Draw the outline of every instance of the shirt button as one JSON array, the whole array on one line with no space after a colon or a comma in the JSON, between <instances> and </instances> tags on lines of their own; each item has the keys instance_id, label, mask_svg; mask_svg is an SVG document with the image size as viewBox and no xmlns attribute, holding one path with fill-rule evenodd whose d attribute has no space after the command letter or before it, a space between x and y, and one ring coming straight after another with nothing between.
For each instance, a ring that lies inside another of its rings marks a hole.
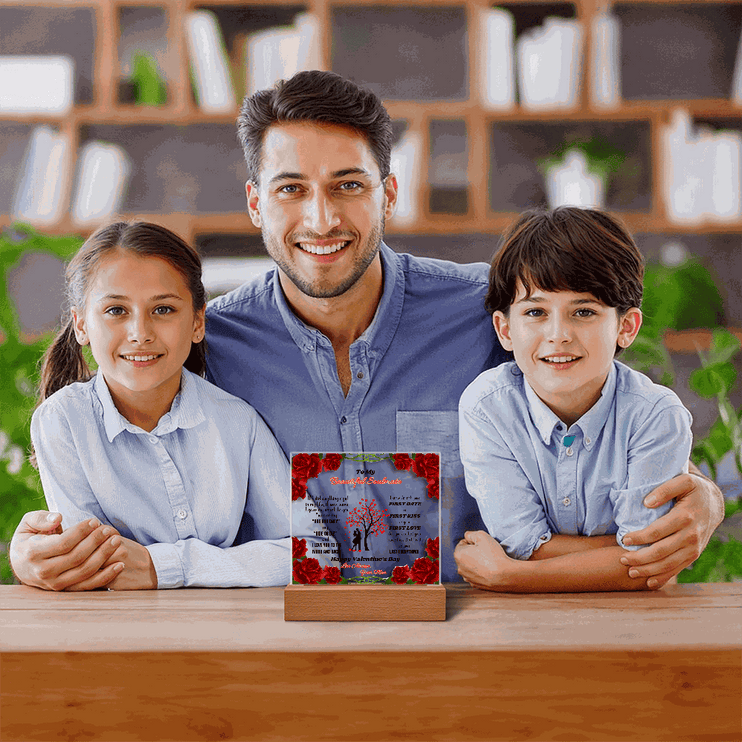
<instances>
[{"instance_id":1,"label":"shirt button","mask_svg":"<svg viewBox=\"0 0 742 742\"><path fill-rule=\"evenodd\" d=\"M548 536L546 535L542 535L540 538L541 541L546 541L548 540Z\"/></svg>"},{"instance_id":2,"label":"shirt button","mask_svg":"<svg viewBox=\"0 0 742 742\"><path fill-rule=\"evenodd\" d=\"M364 373L360 371L356 375L358 379L363 379L364 377Z\"/></svg>"},{"instance_id":3,"label":"shirt button","mask_svg":"<svg viewBox=\"0 0 742 742\"><path fill-rule=\"evenodd\" d=\"M341 424L345 424L347 421L347 419L344 415L340 420Z\"/></svg>"},{"instance_id":4,"label":"shirt button","mask_svg":"<svg viewBox=\"0 0 742 742\"><path fill-rule=\"evenodd\" d=\"M158 442L158 440L157 436L151 435L153 436L149 436L149 439L150 443L154 443L153 444Z\"/></svg>"},{"instance_id":5,"label":"shirt button","mask_svg":"<svg viewBox=\"0 0 742 742\"><path fill-rule=\"evenodd\" d=\"M568 506L570 505L571 501L569 497L565 497L562 502L563 502L563 505Z\"/></svg>"},{"instance_id":6,"label":"shirt button","mask_svg":"<svg viewBox=\"0 0 742 742\"><path fill-rule=\"evenodd\" d=\"M187 518L187 513L184 509L180 509L177 513L177 515L179 519L184 520Z\"/></svg>"},{"instance_id":7,"label":"shirt button","mask_svg":"<svg viewBox=\"0 0 742 742\"><path fill-rule=\"evenodd\" d=\"M590 437L586 437L585 439L585 443L588 444L592 443L591 442L591 438Z\"/></svg>"},{"instance_id":8,"label":"shirt button","mask_svg":"<svg viewBox=\"0 0 742 742\"><path fill-rule=\"evenodd\" d=\"M572 447L568 447L566 450L566 456L570 457L573 455L573 451Z\"/></svg>"}]
</instances>

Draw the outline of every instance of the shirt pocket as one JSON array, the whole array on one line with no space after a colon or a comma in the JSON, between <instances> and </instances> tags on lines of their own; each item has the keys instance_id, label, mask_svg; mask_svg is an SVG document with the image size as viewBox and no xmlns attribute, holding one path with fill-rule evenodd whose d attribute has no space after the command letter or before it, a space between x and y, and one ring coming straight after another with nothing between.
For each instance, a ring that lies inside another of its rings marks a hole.
<instances>
[{"instance_id":1,"label":"shirt pocket","mask_svg":"<svg viewBox=\"0 0 742 742\"><path fill-rule=\"evenodd\" d=\"M397 453L439 453L441 457L441 477L463 477L463 466L459 460L458 411L396 411L396 433Z\"/></svg>"}]
</instances>

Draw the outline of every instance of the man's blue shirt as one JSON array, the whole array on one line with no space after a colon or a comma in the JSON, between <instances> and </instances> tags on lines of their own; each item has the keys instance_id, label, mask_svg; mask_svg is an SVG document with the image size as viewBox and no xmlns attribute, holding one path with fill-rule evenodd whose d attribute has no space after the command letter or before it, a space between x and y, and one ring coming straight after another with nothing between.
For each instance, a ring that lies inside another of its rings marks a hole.
<instances>
[{"instance_id":1,"label":"man's blue shirt","mask_svg":"<svg viewBox=\"0 0 742 742\"><path fill-rule=\"evenodd\" d=\"M277 269L211 302L207 310L207 378L255 407L270 427L288 457L292 452L441 452L442 546L442 580L458 579L451 551L466 529L482 527L475 501L466 493L458 447L458 400L465 387L481 372L511 357L500 346L483 303L488 283L488 265L465 264L399 255L382 243L380 250L384 279L382 298L370 326L350 347L351 386L346 398L341 388L332 345L325 335L302 322L289 308L280 285ZM348 536L338 529L342 548L349 549Z\"/></svg>"}]
</instances>

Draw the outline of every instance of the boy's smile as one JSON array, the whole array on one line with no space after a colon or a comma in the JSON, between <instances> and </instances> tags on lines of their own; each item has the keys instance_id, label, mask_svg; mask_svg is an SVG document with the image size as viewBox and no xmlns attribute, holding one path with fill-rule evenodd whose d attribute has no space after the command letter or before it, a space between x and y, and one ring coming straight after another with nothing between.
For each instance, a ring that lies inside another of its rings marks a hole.
<instances>
[{"instance_id":1,"label":"boy's smile","mask_svg":"<svg viewBox=\"0 0 742 742\"><path fill-rule=\"evenodd\" d=\"M553 412L569 426L595 405L610 370L617 346L628 347L634 339L641 325L641 311L632 307L620 318L615 308L606 306L591 294L566 291L548 292L535 288L528 297L522 284L518 280L516 296L507 316L498 310L493 316L493 323L504 349L513 351L516 362L532 389Z\"/></svg>"}]
</instances>

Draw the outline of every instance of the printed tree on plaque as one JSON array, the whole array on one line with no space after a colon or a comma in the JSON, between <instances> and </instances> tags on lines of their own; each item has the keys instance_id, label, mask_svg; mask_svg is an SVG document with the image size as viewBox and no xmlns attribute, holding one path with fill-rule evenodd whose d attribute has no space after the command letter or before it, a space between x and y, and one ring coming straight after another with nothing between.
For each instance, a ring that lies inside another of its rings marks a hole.
<instances>
[{"instance_id":1,"label":"printed tree on plaque","mask_svg":"<svg viewBox=\"0 0 742 742\"><path fill-rule=\"evenodd\" d=\"M362 498L358 506L350 511L346 520L346 530L353 533L352 545L351 549L360 551L360 540L362 535L365 551L369 551L368 540L369 535L383 535L387 529L387 525L384 519L388 514L388 510L380 511L376 502Z\"/></svg>"}]
</instances>

